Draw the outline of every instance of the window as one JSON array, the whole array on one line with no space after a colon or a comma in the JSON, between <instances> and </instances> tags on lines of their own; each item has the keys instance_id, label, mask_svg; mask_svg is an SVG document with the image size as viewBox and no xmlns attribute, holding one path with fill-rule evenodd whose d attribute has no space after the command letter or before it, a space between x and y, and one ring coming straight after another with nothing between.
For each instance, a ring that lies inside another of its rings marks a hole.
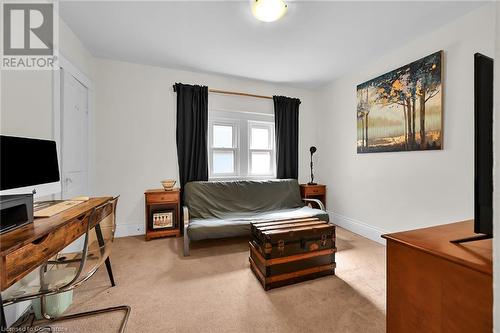
<instances>
[{"instance_id":1,"label":"window","mask_svg":"<svg viewBox=\"0 0 500 333\"><path fill-rule=\"evenodd\" d=\"M273 144L274 140L273 129L274 124L249 122L250 142L249 156L250 172L251 175L273 175L274 173L273 165L272 161L274 157L274 149Z\"/></svg>"},{"instance_id":2,"label":"window","mask_svg":"<svg viewBox=\"0 0 500 333\"><path fill-rule=\"evenodd\" d=\"M224 176L234 176L238 174L237 170L238 148L237 142L238 124L230 121L215 121L211 127L211 161L211 173L215 175Z\"/></svg>"},{"instance_id":3,"label":"window","mask_svg":"<svg viewBox=\"0 0 500 333\"><path fill-rule=\"evenodd\" d=\"M209 113L209 167L211 179L252 179L275 178L275 171L274 116L266 114L255 114L233 111L211 111Z\"/></svg>"}]
</instances>

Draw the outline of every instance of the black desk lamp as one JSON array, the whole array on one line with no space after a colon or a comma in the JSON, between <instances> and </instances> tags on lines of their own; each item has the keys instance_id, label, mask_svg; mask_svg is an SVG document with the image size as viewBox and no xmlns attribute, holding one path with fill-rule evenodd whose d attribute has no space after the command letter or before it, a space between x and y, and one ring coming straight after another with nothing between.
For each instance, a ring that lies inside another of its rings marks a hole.
<instances>
[{"instance_id":1,"label":"black desk lamp","mask_svg":"<svg viewBox=\"0 0 500 333\"><path fill-rule=\"evenodd\" d=\"M311 159L310 163L311 173L311 181L307 184L310 185L316 185L318 184L314 182L313 165L313 155L317 150L318 149L314 146L311 146L310 149Z\"/></svg>"}]
</instances>

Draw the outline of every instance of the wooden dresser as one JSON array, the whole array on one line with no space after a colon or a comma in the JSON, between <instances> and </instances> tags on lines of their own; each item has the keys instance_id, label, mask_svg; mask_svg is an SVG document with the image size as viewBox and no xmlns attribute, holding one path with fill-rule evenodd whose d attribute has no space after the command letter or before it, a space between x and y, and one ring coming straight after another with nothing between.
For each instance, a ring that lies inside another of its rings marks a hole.
<instances>
[{"instance_id":1,"label":"wooden dresser","mask_svg":"<svg viewBox=\"0 0 500 333\"><path fill-rule=\"evenodd\" d=\"M387 333L409 332L457 332L492 333L492 306L493 302L492 271L492 240L484 240L458 244L449 243L452 240L471 236L473 231L473 220L443 225L382 236L387 240Z\"/></svg>"}]
</instances>

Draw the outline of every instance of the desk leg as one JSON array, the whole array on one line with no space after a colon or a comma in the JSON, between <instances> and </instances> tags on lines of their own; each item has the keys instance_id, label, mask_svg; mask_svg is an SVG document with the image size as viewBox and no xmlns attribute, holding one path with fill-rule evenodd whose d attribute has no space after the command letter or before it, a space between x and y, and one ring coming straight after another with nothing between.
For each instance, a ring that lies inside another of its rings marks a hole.
<instances>
[{"instance_id":1,"label":"desk leg","mask_svg":"<svg viewBox=\"0 0 500 333\"><path fill-rule=\"evenodd\" d=\"M110 260L108 256L105 261L106 267L111 284L114 288L115 284L115 283L113 275ZM104 242L101 229L99 224L98 223L95 227L97 239L100 246L104 246Z\"/></svg>"},{"instance_id":2,"label":"desk leg","mask_svg":"<svg viewBox=\"0 0 500 333\"><path fill-rule=\"evenodd\" d=\"M3 302L0 293L0 304L1 308L0 313L1 319L0 328L0 332L5 332L7 331L7 327L5 315L4 310Z\"/></svg>"}]
</instances>

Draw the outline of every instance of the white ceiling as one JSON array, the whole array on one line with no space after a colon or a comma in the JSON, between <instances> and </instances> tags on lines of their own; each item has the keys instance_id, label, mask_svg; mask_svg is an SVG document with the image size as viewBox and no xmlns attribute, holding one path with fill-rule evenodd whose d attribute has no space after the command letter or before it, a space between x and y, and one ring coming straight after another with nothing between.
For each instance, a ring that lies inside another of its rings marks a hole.
<instances>
[{"instance_id":1,"label":"white ceiling","mask_svg":"<svg viewBox=\"0 0 500 333\"><path fill-rule=\"evenodd\" d=\"M383 54L480 6L485 2L299 2L289 2L289 12L279 21L272 23L262 23L252 17L249 1L233 2L124 2L115 1L111 2L60 2L60 15L95 56L152 65L210 72L287 84L308 88L320 86L360 64L368 62Z\"/></svg>"}]
</instances>

